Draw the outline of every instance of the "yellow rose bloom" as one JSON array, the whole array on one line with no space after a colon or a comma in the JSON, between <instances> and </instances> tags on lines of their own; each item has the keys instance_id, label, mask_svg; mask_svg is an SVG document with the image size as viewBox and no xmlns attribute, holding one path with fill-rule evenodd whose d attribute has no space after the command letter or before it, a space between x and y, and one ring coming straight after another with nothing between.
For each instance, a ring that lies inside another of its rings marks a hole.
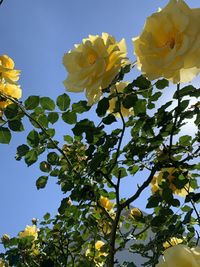
<instances>
[{"instance_id":1,"label":"yellow rose bloom","mask_svg":"<svg viewBox=\"0 0 200 267\"><path fill-rule=\"evenodd\" d=\"M112 94L116 93L116 91L119 93L123 93L124 88L130 83L128 82L117 82L116 85L114 85L111 87L110 94ZM109 102L109 107L108 111L109 113L113 113L116 106L117 100L118 102L118 97L113 97ZM121 104L120 109L123 116L124 117L128 117L126 116L132 115L134 114L133 109L128 109L124 107L122 103ZM116 117L120 117L120 114L118 113L116 113Z\"/></svg>"},{"instance_id":2,"label":"yellow rose bloom","mask_svg":"<svg viewBox=\"0 0 200 267\"><path fill-rule=\"evenodd\" d=\"M9 56L5 55L1 55L0 58L0 76L1 80L2 78L7 82L12 83L16 83L19 79L20 72L19 70L15 70L14 67L15 66L14 62Z\"/></svg>"},{"instance_id":3,"label":"yellow rose bloom","mask_svg":"<svg viewBox=\"0 0 200 267\"><path fill-rule=\"evenodd\" d=\"M1 260L0 261L0 267L6 267L5 263Z\"/></svg>"},{"instance_id":4,"label":"yellow rose bloom","mask_svg":"<svg viewBox=\"0 0 200 267\"><path fill-rule=\"evenodd\" d=\"M122 66L127 62L126 55L127 54L125 40L123 39L119 42L116 41L114 37L106 33L102 33L102 36L96 35L89 35L89 37L83 40L81 44L75 45L74 49L65 54L63 58L63 63L68 73L68 76L64 83L65 86L68 91L76 92L80 92L86 90L86 96L88 100L88 105L91 105L99 100L102 94L102 89L107 88L115 77L119 72Z\"/></svg>"},{"instance_id":5,"label":"yellow rose bloom","mask_svg":"<svg viewBox=\"0 0 200 267\"><path fill-rule=\"evenodd\" d=\"M5 95L10 96L17 99L21 98L22 94L22 91L19 85L6 83L0 83L0 93L3 93ZM12 103L12 101L10 100L3 100L5 99L1 100L0 98L0 110L1 110L5 109L8 105Z\"/></svg>"},{"instance_id":6,"label":"yellow rose bloom","mask_svg":"<svg viewBox=\"0 0 200 267\"><path fill-rule=\"evenodd\" d=\"M20 86L16 84L19 78L20 71L14 69L14 62L11 58L6 55L1 55L0 58L0 93L4 94L5 96L9 96L17 99L21 98L22 94L22 92ZM1 111L7 107L8 105L12 103L13 102L9 100L5 100L2 95L2 98L0 98L0 113L2 113Z\"/></svg>"},{"instance_id":7,"label":"yellow rose bloom","mask_svg":"<svg viewBox=\"0 0 200 267\"><path fill-rule=\"evenodd\" d=\"M108 201L110 200L106 197L101 196L99 200L100 205L106 209L108 211L109 211L113 208L115 204L110 201Z\"/></svg>"},{"instance_id":8,"label":"yellow rose bloom","mask_svg":"<svg viewBox=\"0 0 200 267\"><path fill-rule=\"evenodd\" d=\"M100 240L96 242L95 245L95 249L99 251L99 249L100 251L103 245L104 247L105 243L102 241Z\"/></svg>"},{"instance_id":9,"label":"yellow rose bloom","mask_svg":"<svg viewBox=\"0 0 200 267\"><path fill-rule=\"evenodd\" d=\"M153 194L157 192L157 191L161 191L160 185L164 180L165 182L164 174L167 173L168 173L167 177L165 178L167 179L169 183L169 187L173 192L174 193L178 195L183 197L187 195L189 190L190 192L191 190L191 189L189 185L190 184L186 184L183 189L177 189L175 185L174 186L173 181L175 178L175 172L179 172L181 171L173 167L169 167L171 168L164 168L158 173L159 174L154 176L151 182L151 190Z\"/></svg>"},{"instance_id":10,"label":"yellow rose bloom","mask_svg":"<svg viewBox=\"0 0 200 267\"><path fill-rule=\"evenodd\" d=\"M188 247L185 245L180 244L172 247L171 247L164 251L163 259L155 266L158 267L170 267L174 266L179 267L199 267L200 265L200 247L192 248L192 249Z\"/></svg>"},{"instance_id":11,"label":"yellow rose bloom","mask_svg":"<svg viewBox=\"0 0 200 267\"><path fill-rule=\"evenodd\" d=\"M138 67L142 72L145 75L151 80L163 77L175 83L190 82L200 71L200 13L199 9L192 9L182 0L170 0L166 7L153 14L147 18L143 31L139 37L133 39L135 50L135 54L137 57Z\"/></svg>"},{"instance_id":12,"label":"yellow rose bloom","mask_svg":"<svg viewBox=\"0 0 200 267\"><path fill-rule=\"evenodd\" d=\"M39 229L34 225L30 226L28 224L25 228L25 230L19 233L19 237L22 238L29 236L35 237L34 238L35 241L38 237L38 233Z\"/></svg>"},{"instance_id":13,"label":"yellow rose bloom","mask_svg":"<svg viewBox=\"0 0 200 267\"><path fill-rule=\"evenodd\" d=\"M173 238L169 238L171 239L163 243L163 247L166 249L172 246L173 246L177 245L183 242L183 239L182 239L175 237L171 237Z\"/></svg>"}]
</instances>

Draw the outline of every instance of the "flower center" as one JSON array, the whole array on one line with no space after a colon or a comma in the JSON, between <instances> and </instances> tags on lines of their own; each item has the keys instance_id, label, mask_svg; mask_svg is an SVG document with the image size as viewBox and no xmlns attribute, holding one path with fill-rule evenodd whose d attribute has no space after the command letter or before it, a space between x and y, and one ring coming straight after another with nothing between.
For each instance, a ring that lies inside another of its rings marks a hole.
<instances>
[{"instance_id":1,"label":"flower center","mask_svg":"<svg viewBox=\"0 0 200 267\"><path fill-rule=\"evenodd\" d=\"M88 55L88 61L90 65L93 65L96 61L96 55L91 53L91 54Z\"/></svg>"},{"instance_id":2,"label":"flower center","mask_svg":"<svg viewBox=\"0 0 200 267\"><path fill-rule=\"evenodd\" d=\"M169 49L173 49L175 45L175 39L176 38L172 37L166 42L166 46L167 45L171 48Z\"/></svg>"}]
</instances>

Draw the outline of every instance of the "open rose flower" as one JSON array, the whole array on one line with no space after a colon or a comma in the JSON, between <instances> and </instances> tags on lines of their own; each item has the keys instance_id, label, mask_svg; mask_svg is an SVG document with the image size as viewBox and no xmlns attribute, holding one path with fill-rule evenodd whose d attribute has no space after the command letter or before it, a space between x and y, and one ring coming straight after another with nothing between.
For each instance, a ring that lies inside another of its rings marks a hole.
<instances>
[{"instance_id":1,"label":"open rose flower","mask_svg":"<svg viewBox=\"0 0 200 267\"><path fill-rule=\"evenodd\" d=\"M75 45L74 49L65 54L63 58L63 63L68 73L68 76L64 83L65 86L68 91L76 92L80 92L86 90L86 96L88 100L88 105L91 105L99 100L102 94L102 89L107 88L115 77L119 72L122 66L127 62L126 55L127 54L125 41L123 38L119 43L110 35L106 33L102 33L102 36L96 35L89 35L88 39L83 39L82 43Z\"/></svg>"},{"instance_id":2,"label":"open rose flower","mask_svg":"<svg viewBox=\"0 0 200 267\"><path fill-rule=\"evenodd\" d=\"M23 231L19 233L19 237L22 238L29 236L33 237L35 241L38 237L38 233L39 229L35 226L37 225L33 225L31 226L27 225L24 230L25 231Z\"/></svg>"},{"instance_id":3,"label":"open rose flower","mask_svg":"<svg viewBox=\"0 0 200 267\"><path fill-rule=\"evenodd\" d=\"M12 83L16 83L19 79L20 72L19 70L15 70L14 67L15 66L14 62L9 56L5 55L1 55L0 58L0 77L1 81L3 79L7 82Z\"/></svg>"},{"instance_id":4,"label":"open rose flower","mask_svg":"<svg viewBox=\"0 0 200 267\"><path fill-rule=\"evenodd\" d=\"M200 265L200 247L192 248L190 248L185 245L180 244L172 247L171 247L164 251L163 259L155 266L157 267L199 267Z\"/></svg>"},{"instance_id":5,"label":"open rose flower","mask_svg":"<svg viewBox=\"0 0 200 267\"><path fill-rule=\"evenodd\" d=\"M156 193L158 191L162 191L161 184L166 181L169 185L169 188L176 194L183 197L186 196L191 189L189 184L186 184L183 188L179 189L176 186L173 182L176 177L176 173L180 173L180 170L177 169L173 167L169 167L171 168L163 168L158 174L154 176L151 182L151 187L152 193Z\"/></svg>"},{"instance_id":6,"label":"open rose flower","mask_svg":"<svg viewBox=\"0 0 200 267\"><path fill-rule=\"evenodd\" d=\"M153 14L147 18L143 31L139 37L133 39L135 50L135 55L137 56L138 66L142 73L152 80L163 77L175 83L190 82L200 71L200 9L190 9L183 0L170 0L167 6L158 12Z\"/></svg>"},{"instance_id":7,"label":"open rose flower","mask_svg":"<svg viewBox=\"0 0 200 267\"><path fill-rule=\"evenodd\" d=\"M22 93L21 89L19 85L17 85L17 82L19 78L20 71L14 69L14 62L11 58L6 55L1 55L0 58L0 93L2 93L2 95L0 95L0 114L3 109L5 109L10 103L11 105L12 101L4 98L7 96L9 96L17 99L21 98L22 94Z\"/></svg>"}]
</instances>

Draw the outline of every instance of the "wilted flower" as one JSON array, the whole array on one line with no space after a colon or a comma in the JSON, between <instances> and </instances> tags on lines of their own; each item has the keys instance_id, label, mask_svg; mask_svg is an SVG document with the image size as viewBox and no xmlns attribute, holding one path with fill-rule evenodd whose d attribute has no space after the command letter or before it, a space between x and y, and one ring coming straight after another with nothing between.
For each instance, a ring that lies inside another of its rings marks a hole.
<instances>
[{"instance_id":1,"label":"wilted flower","mask_svg":"<svg viewBox=\"0 0 200 267\"><path fill-rule=\"evenodd\" d=\"M190 9L183 0L171 0L166 7L153 14L147 18L143 31L139 37L133 39L139 69L151 80L163 77L175 83L186 82L191 81L200 71L200 9Z\"/></svg>"},{"instance_id":2,"label":"wilted flower","mask_svg":"<svg viewBox=\"0 0 200 267\"><path fill-rule=\"evenodd\" d=\"M133 218L138 219L142 218L143 216L143 215L140 209L136 208L132 208L130 212L130 214Z\"/></svg>"},{"instance_id":3,"label":"wilted flower","mask_svg":"<svg viewBox=\"0 0 200 267\"><path fill-rule=\"evenodd\" d=\"M102 33L102 36L96 35L91 35L87 38L80 44L75 45L74 49L65 54L63 58L63 63L68 73L68 76L64 83L65 86L68 91L76 92L80 92L86 90L86 96L88 100L88 105L91 105L99 100L102 94L102 89L107 88L118 73L127 60L126 59L126 46L124 38L119 42L116 41L114 37L106 33Z\"/></svg>"}]
</instances>

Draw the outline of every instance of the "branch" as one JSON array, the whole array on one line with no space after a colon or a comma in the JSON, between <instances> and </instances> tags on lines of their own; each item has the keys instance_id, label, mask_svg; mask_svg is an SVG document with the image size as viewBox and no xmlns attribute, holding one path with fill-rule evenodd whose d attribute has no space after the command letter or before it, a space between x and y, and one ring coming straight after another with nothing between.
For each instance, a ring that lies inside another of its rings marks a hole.
<instances>
[{"instance_id":1,"label":"branch","mask_svg":"<svg viewBox=\"0 0 200 267\"><path fill-rule=\"evenodd\" d=\"M179 93L180 89L180 84L177 84L177 95L178 101L177 108L175 110L175 118L172 129L170 136L169 148L169 152L171 152L171 150L173 143L173 139L174 133L176 129L178 118L180 106L180 97Z\"/></svg>"},{"instance_id":2,"label":"branch","mask_svg":"<svg viewBox=\"0 0 200 267\"><path fill-rule=\"evenodd\" d=\"M2 4L4 0L0 0L0 6Z\"/></svg>"},{"instance_id":3,"label":"branch","mask_svg":"<svg viewBox=\"0 0 200 267\"><path fill-rule=\"evenodd\" d=\"M143 190L147 187L148 187L152 180L157 170L158 169L156 165L152 168L152 169L150 174L147 180L140 186L135 194L129 198L124 202L121 205L122 209L128 206L139 197Z\"/></svg>"}]
</instances>

